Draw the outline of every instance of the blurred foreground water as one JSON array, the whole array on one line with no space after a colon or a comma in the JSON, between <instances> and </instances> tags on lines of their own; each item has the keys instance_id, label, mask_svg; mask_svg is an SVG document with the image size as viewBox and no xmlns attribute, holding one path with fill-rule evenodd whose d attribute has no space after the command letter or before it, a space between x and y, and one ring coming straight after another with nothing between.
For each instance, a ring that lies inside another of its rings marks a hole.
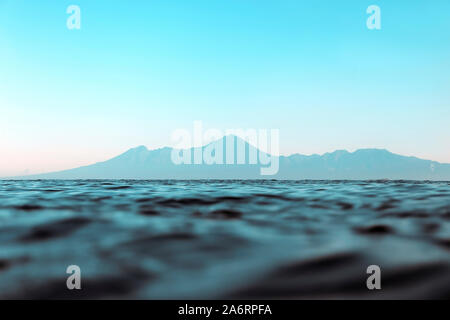
<instances>
[{"instance_id":1,"label":"blurred foreground water","mask_svg":"<svg viewBox=\"0 0 450 320\"><path fill-rule=\"evenodd\" d=\"M38 299L79 299L123 298L127 299L262 298L300 299L305 298L410 299L450 298L450 182L371 181L164 181L0 181L0 298ZM66 268L70 265L81 266L82 291L69 291L66 286ZM367 266L375 264L381 267L381 290L371 291L366 288Z\"/></svg>"}]
</instances>

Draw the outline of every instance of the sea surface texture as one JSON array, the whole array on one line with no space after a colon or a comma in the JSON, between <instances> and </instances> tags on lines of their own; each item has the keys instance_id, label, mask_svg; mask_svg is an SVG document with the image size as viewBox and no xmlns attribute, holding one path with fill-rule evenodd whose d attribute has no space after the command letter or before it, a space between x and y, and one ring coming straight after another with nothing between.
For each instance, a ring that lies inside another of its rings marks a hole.
<instances>
[{"instance_id":1,"label":"sea surface texture","mask_svg":"<svg viewBox=\"0 0 450 320\"><path fill-rule=\"evenodd\" d=\"M113 180L70 181L43 180L39 181L0 181L0 299L41 299L100 299L104 298L149 299L243 298L326 299L356 298L361 299L417 299L450 298L450 182L374 181L144 181ZM375 264L381 268L381 290L367 289L367 267ZM81 290L67 290L68 265L78 265L81 270Z\"/></svg>"}]
</instances>

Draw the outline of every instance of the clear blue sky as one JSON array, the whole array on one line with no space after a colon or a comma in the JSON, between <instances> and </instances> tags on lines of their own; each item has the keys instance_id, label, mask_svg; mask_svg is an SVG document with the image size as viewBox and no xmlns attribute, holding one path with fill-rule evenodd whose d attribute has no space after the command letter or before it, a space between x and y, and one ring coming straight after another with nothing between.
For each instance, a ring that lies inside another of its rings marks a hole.
<instances>
[{"instance_id":1,"label":"clear blue sky","mask_svg":"<svg viewBox=\"0 0 450 320\"><path fill-rule=\"evenodd\" d=\"M181 0L115 1L93 0L50 1L0 0L0 175L43 172L74 167L106 159L138 145L154 148L169 145L171 133L178 128L190 129L194 120L202 120L205 126L217 128L280 128L281 153L322 153L339 149L353 150L370 147L385 148L393 152L450 163L450 0L345 1L255 0ZM382 30L368 30L366 8L374 3L381 8ZM81 30L68 30L66 9L71 3L81 7Z\"/></svg>"}]
</instances>

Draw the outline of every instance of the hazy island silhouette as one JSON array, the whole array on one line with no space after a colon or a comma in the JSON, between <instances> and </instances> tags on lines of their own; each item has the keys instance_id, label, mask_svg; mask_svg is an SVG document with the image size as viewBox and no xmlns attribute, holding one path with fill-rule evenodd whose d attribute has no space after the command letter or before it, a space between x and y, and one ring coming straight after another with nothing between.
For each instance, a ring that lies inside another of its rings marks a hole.
<instances>
[{"instance_id":1,"label":"hazy island silhouette","mask_svg":"<svg viewBox=\"0 0 450 320\"><path fill-rule=\"evenodd\" d=\"M174 164L171 158L173 148L168 147L152 150L148 150L144 145L131 149L111 159L90 165L62 171L14 177L14 179L244 179L310 180L371 180L378 179L401 180L424 180L445 181L450 180L450 164L445 164L429 160L395 154L383 149L361 149L351 152L344 150L339 150L321 155L307 155L295 154L278 157L279 169L277 173L273 175L264 176L260 174L261 163L251 164L247 161L243 164L212 164ZM258 150L246 141L236 137L236 142L242 143L245 147L245 155L247 160L250 153ZM198 149L204 150L208 145L199 148L191 148L191 155ZM224 146L223 157L226 157L226 150ZM225 137L223 137L223 144L225 147ZM272 155L272 161L276 158Z\"/></svg>"}]
</instances>

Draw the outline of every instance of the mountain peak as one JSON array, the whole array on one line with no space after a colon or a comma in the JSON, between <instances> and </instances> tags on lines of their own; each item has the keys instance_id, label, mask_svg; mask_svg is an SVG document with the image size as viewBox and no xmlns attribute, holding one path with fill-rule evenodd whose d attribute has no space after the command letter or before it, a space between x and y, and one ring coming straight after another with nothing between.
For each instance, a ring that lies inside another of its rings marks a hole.
<instances>
[{"instance_id":1,"label":"mountain peak","mask_svg":"<svg viewBox=\"0 0 450 320\"><path fill-rule=\"evenodd\" d=\"M149 151L146 146L142 145L139 146L134 148L129 149L131 150L140 151Z\"/></svg>"},{"instance_id":2,"label":"mountain peak","mask_svg":"<svg viewBox=\"0 0 450 320\"><path fill-rule=\"evenodd\" d=\"M377 152L388 153L392 153L386 149L378 148L363 148L355 151L355 153L373 153Z\"/></svg>"},{"instance_id":3,"label":"mountain peak","mask_svg":"<svg viewBox=\"0 0 450 320\"><path fill-rule=\"evenodd\" d=\"M151 152L145 146L141 145L142 146L135 147L130 149L114 158L114 159L131 158L129 157L134 158L143 156Z\"/></svg>"},{"instance_id":4,"label":"mountain peak","mask_svg":"<svg viewBox=\"0 0 450 320\"><path fill-rule=\"evenodd\" d=\"M146 146L142 145L130 149L125 152L125 154L131 154L129 153L135 154L140 153L145 153L150 152Z\"/></svg>"}]
</instances>

